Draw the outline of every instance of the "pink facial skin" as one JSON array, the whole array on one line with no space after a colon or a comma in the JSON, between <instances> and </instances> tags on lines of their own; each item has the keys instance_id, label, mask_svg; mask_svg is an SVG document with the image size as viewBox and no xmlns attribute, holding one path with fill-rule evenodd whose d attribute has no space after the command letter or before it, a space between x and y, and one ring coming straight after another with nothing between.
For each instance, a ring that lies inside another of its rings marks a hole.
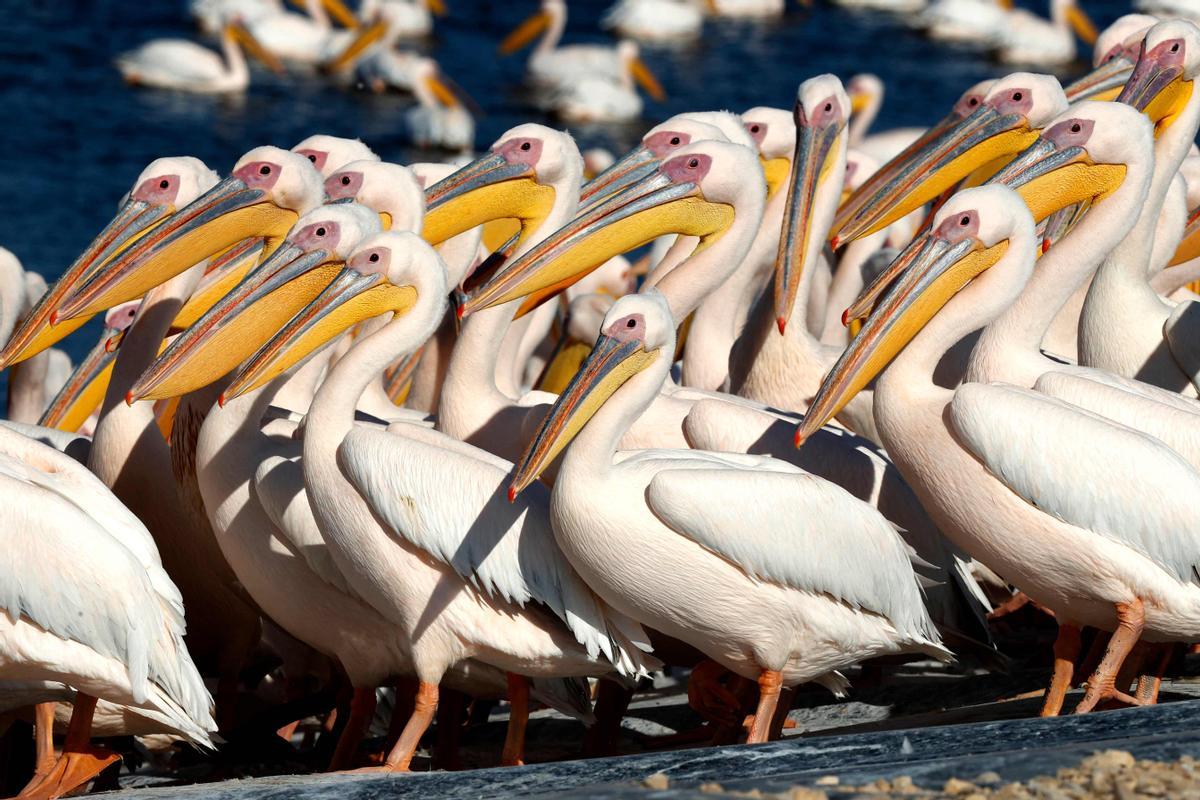
<instances>
[{"instance_id":1,"label":"pink facial skin","mask_svg":"<svg viewBox=\"0 0 1200 800\"><path fill-rule=\"evenodd\" d=\"M233 173L233 177L237 178L249 187L264 190L268 190L274 187L282 171L281 166L273 162L258 161L248 163L239 168Z\"/></svg>"},{"instance_id":2,"label":"pink facial skin","mask_svg":"<svg viewBox=\"0 0 1200 800\"><path fill-rule=\"evenodd\" d=\"M666 162L660 167L660 171L671 179L675 183L692 183L697 184L707 175L712 165L712 160L710 156L703 154L691 154L678 156Z\"/></svg>"},{"instance_id":3,"label":"pink facial skin","mask_svg":"<svg viewBox=\"0 0 1200 800\"><path fill-rule=\"evenodd\" d=\"M323 170L328 157L328 152L309 149L294 151L308 158L318 171Z\"/></svg>"},{"instance_id":4,"label":"pink facial skin","mask_svg":"<svg viewBox=\"0 0 1200 800\"><path fill-rule=\"evenodd\" d=\"M953 244L977 236L979 227L979 219L976 211L972 210L958 213L946 219L940 224L935 232L935 237Z\"/></svg>"},{"instance_id":5,"label":"pink facial skin","mask_svg":"<svg viewBox=\"0 0 1200 800\"><path fill-rule=\"evenodd\" d=\"M655 157L660 159L677 149L690 143L691 139L690 135L682 132L668 131L661 131L645 138L642 143Z\"/></svg>"},{"instance_id":6,"label":"pink facial skin","mask_svg":"<svg viewBox=\"0 0 1200 800\"><path fill-rule=\"evenodd\" d=\"M841 123L843 119L841 108L835 97L831 95L822 102L817 104L813 111L811 120L808 119L808 112L802 104L796 108L797 124L804 124L816 127L826 127Z\"/></svg>"},{"instance_id":7,"label":"pink facial skin","mask_svg":"<svg viewBox=\"0 0 1200 800\"><path fill-rule=\"evenodd\" d=\"M614 321L605 332L605 335L623 343L634 341L644 341L646 333L646 327L643 315L639 314L632 314Z\"/></svg>"},{"instance_id":8,"label":"pink facial skin","mask_svg":"<svg viewBox=\"0 0 1200 800\"><path fill-rule=\"evenodd\" d=\"M378 247L356 254L347 265L364 275L381 274L386 275L391 257L391 250L386 247Z\"/></svg>"},{"instance_id":9,"label":"pink facial skin","mask_svg":"<svg viewBox=\"0 0 1200 800\"><path fill-rule=\"evenodd\" d=\"M155 205L174 204L178 193L180 181L178 174L154 176L146 179L136 188L132 195L133 199Z\"/></svg>"},{"instance_id":10,"label":"pink facial skin","mask_svg":"<svg viewBox=\"0 0 1200 800\"><path fill-rule=\"evenodd\" d=\"M121 331L127 330L134 321L140 303L136 301L129 303L120 305L111 309L106 313L104 322L105 328Z\"/></svg>"},{"instance_id":11,"label":"pink facial skin","mask_svg":"<svg viewBox=\"0 0 1200 800\"><path fill-rule=\"evenodd\" d=\"M289 240L291 244L302 249L306 252L321 249L332 251L336 249L340 240L340 225L334 221L323 221L311 224L302 229Z\"/></svg>"},{"instance_id":12,"label":"pink facial skin","mask_svg":"<svg viewBox=\"0 0 1200 800\"><path fill-rule=\"evenodd\" d=\"M325 181L324 188L326 194L330 200L334 200L357 197L363 183L363 173L355 171L347 171L334 174Z\"/></svg>"},{"instance_id":13,"label":"pink facial skin","mask_svg":"<svg viewBox=\"0 0 1200 800\"><path fill-rule=\"evenodd\" d=\"M1012 88L993 98L988 103L1002 114L1014 113L1024 115L1028 114L1032 107L1033 99L1029 90L1022 88Z\"/></svg>"},{"instance_id":14,"label":"pink facial skin","mask_svg":"<svg viewBox=\"0 0 1200 800\"><path fill-rule=\"evenodd\" d=\"M531 167L536 167L542 153L543 144L541 140L533 138L516 138L504 142L494 148L493 152L504 157L507 162L514 164L525 164Z\"/></svg>"},{"instance_id":15,"label":"pink facial skin","mask_svg":"<svg viewBox=\"0 0 1200 800\"><path fill-rule=\"evenodd\" d=\"M957 114L963 117L968 116L976 110L983 101L983 95L979 93L973 92L960 98L955 104L954 109Z\"/></svg>"},{"instance_id":16,"label":"pink facial skin","mask_svg":"<svg viewBox=\"0 0 1200 800\"><path fill-rule=\"evenodd\" d=\"M757 145L761 146L764 140L768 130L768 124L761 122L747 122L744 126L746 130Z\"/></svg>"},{"instance_id":17,"label":"pink facial skin","mask_svg":"<svg viewBox=\"0 0 1200 800\"><path fill-rule=\"evenodd\" d=\"M1069 119L1056 124L1043 134L1043 138L1053 142L1060 149L1067 147L1083 147L1093 133L1094 125L1094 120L1082 119Z\"/></svg>"}]
</instances>

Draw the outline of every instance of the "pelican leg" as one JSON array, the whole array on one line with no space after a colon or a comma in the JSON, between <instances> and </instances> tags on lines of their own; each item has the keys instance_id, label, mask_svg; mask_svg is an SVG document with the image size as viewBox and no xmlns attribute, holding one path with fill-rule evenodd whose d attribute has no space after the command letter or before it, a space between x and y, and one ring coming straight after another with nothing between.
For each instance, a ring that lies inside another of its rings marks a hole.
<instances>
[{"instance_id":1,"label":"pelican leg","mask_svg":"<svg viewBox=\"0 0 1200 800\"><path fill-rule=\"evenodd\" d=\"M1176 645L1170 644L1157 645L1161 651L1159 661L1155 672L1143 674L1139 678L1135 694L1139 702L1146 705L1152 705L1157 703L1162 678L1175 651Z\"/></svg>"},{"instance_id":2,"label":"pelican leg","mask_svg":"<svg viewBox=\"0 0 1200 800\"><path fill-rule=\"evenodd\" d=\"M387 756L384 767L387 771L408 771L413 757L422 737L431 723L438 704L438 684L419 681L413 711L399 739Z\"/></svg>"},{"instance_id":3,"label":"pelican leg","mask_svg":"<svg viewBox=\"0 0 1200 800\"><path fill-rule=\"evenodd\" d=\"M36 704L35 709L36 761L33 780L35 781L48 775L54 766L56 758L53 740L55 711L55 702L50 702Z\"/></svg>"},{"instance_id":4,"label":"pelican leg","mask_svg":"<svg viewBox=\"0 0 1200 800\"><path fill-rule=\"evenodd\" d=\"M782 687L782 675L779 671L763 669L758 679L760 697L753 724L747 739L747 744L765 743L769 740L772 726Z\"/></svg>"},{"instance_id":5,"label":"pelican leg","mask_svg":"<svg viewBox=\"0 0 1200 800\"><path fill-rule=\"evenodd\" d=\"M459 746L463 724L463 713L467 695L455 690L442 690L442 697L436 715L436 730L437 736L434 748L434 754L438 768L449 771L457 771L463 769L459 755Z\"/></svg>"},{"instance_id":6,"label":"pelican leg","mask_svg":"<svg viewBox=\"0 0 1200 800\"><path fill-rule=\"evenodd\" d=\"M688 682L688 703L699 714L706 719L719 724L737 725L735 714L741 709L741 703L736 696L719 681L728 671L715 661L705 659L692 669Z\"/></svg>"},{"instance_id":7,"label":"pelican leg","mask_svg":"<svg viewBox=\"0 0 1200 800\"><path fill-rule=\"evenodd\" d=\"M1081 648L1080 629L1076 626L1065 623L1060 623L1053 649L1054 653L1053 674L1040 715L1044 717L1056 716L1060 713L1066 694L1070 687L1074 669L1074 664L1079 655Z\"/></svg>"},{"instance_id":8,"label":"pelican leg","mask_svg":"<svg viewBox=\"0 0 1200 800\"><path fill-rule=\"evenodd\" d=\"M529 711L529 678L513 673L508 673L508 685L510 708L510 716L505 743L502 753L501 766L516 766L524 764L525 735Z\"/></svg>"},{"instance_id":9,"label":"pelican leg","mask_svg":"<svg viewBox=\"0 0 1200 800\"><path fill-rule=\"evenodd\" d=\"M329 765L329 771L337 771L349 768L352 764L353 758L367 731L374 714L376 705L376 697L374 687L356 687L353 691L349 716L343 728L336 748Z\"/></svg>"},{"instance_id":10,"label":"pelican leg","mask_svg":"<svg viewBox=\"0 0 1200 800\"><path fill-rule=\"evenodd\" d=\"M795 695L795 688L782 688L780 694L780 701L777 706L776 712L773 717L769 735L769 740L777 740L781 738L782 731L789 721L788 714L790 712Z\"/></svg>"},{"instance_id":11,"label":"pelican leg","mask_svg":"<svg viewBox=\"0 0 1200 800\"><path fill-rule=\"evenodd\" d=\"M1106 653L1096 671L1088 680L1085 696L1073 713L1080 714L1087 713L1094 709L1099 702L1106 699L1117 699L1133 705L1140 704L1136 698L1116 688L1116 679L1125 660L1140 637L1144 626L1144 608L1141 600L1136 598L1130 604L1120 603L1116 605L1118 625L1110 640Z\"/></svg>"},{"instance_id":12,"label":"pelican leg","mask_svg":"<svg viewBox=\"0 0 1200 800\"><path fill-rule=\"evenodd\" d=\"M634 689L628 689L611 680L601 679L597 683L595 706L594 710L596 721L586 733L584 743L584 756L595 757L616 755L622 720L634 693Z\"/></svg>"},{"instance_id":13,"label":"pelican leg","mask_svg":"<svg viewBox=\"0 0 1200 800\"><path fill-rule=\"evenodd\" d=\"M53 800L85 785L112 764L120 760L120 755L103 748L90 746L90 734L96 702L96 698L77 692L72 715L62 753L47 774L33 779L18 796L19 800Z\"/></svg>"}]
</instances>

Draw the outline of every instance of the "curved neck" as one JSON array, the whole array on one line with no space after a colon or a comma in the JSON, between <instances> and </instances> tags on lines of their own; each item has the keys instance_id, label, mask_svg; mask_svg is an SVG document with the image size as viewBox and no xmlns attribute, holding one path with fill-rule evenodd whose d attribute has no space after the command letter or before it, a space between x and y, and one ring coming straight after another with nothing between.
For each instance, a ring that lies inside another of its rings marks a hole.
<instances>
[{"instance_id":1,"label":"curved neck","mask_svg":"<svg viewBox=\"0 0 1200 800\"><path fill-rule=\"evenodd\" d=\"M853 115L848 124L848 139L851 145L859 144L865 139L870 128L877 116L882 104L882 95L873 92L868 98L865 107L859 112Z\"/></svg>"},{"instance_id":2,"label":"curved neck","mask_svg":"<svg viewBox=\"0 0 1200 800\"><path fill-rule=\"evenodd\" d=\"M222 38L222 49L229 78L239 79L248 77L249 73L248 66L243 51L234 38L231 32L226 32Z\"/></svg>"},{"instance_id":3,"label":"curved neck","mask_svg":"<svg viewBox=\"0 0 1200 800\"><path fill-rule=\"evenodd\" d=\"M589 475L599 474L610 468L621 439L658 396L669 374L674 346L673 338L670 352L656 360L653 364L624 383L608 398L588 421L569 446L563 457L562 470L581 468Z\"/></svg>"},{"instance_id":4,"label":"curved neck","mask_svg":"<svg viewBox=\"0 0 1200 800\"><path fill-rule=\"evenodd\" d=\"M549 17L547 27L535 48L534 55L547 55L554 52L560 42L565 29L566 19L565 7L553 5L546 8L546 12Z\"/></svg>"}]
</instances>

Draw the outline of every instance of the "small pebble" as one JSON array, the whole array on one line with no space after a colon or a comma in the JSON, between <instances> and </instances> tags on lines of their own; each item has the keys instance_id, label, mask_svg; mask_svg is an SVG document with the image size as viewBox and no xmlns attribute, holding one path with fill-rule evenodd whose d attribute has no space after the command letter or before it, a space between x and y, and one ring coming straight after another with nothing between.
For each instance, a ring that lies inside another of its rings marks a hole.
<instances>
[{"instance_id":1,"label":"small pebble","mask_svg":"<svg viewBox=\"0 0 1200 800\"><path fill-rule=\"evenodd\" d=\"M660 772L651 775L645 778L642 782L646 788L654 790L664 790L669 788L670 780L668 776Z\"/></svg>"},{"instance_id":2,"label":"small pebble","mask_svg":"<svg viewBox=\"0 0 1200 800\"><path fill-rule=\"evenodd\" d=\"M829 786L838 785L840 781L839 777L835 775L826 775L819 778L814 783L819 786Z\"/></svg>"},{"instance_id":3,"label":"small pebble","mask_svg":"<svg viewBox=\"0 0 1200 800\"><path fill-rule=\"evenodd\" d=\"M828 795L822 791L805 787L796 787L791 790L790 794L786 796L789 800L828 800Z\"/></svg>"},{"instance_id":4,"label":"small pebble","mask_svg":"<svg viewBox=\"0 0 1200 800\"><path fill-rule=\"evenodd\" d=\"M973 782L976 784L999 784L1002 780L1001 776L993 771L987 771L977 776L976 777Z\"/></svg>"},{"instance_id":5,"label":"small pebble","mask_svg":"<svg viewBox=\"0 0 1200 800\"><path fill-rule=\"evenodd\" d=\"M943 790L946 794L957 795L963 795L975 792L978 788L975 784L956 778L950 778L944 783Z\"/></svg>"},{"instance_id":6,"label":"small pebble","mask_svg":"<svg viewBox=\"0 0 1200 800\"><path fill-rule=\"evenodd\" d=\"M702 793L716 794L721 793L724 791L722 786L718 783L712 782L700 784L699 791Z\"/></svg>"}]
</instances>

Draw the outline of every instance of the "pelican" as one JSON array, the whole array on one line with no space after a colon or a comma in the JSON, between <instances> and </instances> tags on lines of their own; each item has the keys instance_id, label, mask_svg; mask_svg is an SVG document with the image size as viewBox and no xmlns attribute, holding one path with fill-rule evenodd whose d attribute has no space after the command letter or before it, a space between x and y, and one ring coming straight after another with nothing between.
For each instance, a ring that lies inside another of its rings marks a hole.
<instances>
[{"instance_id":1,"label":"pelican","mask_svg":"<svg viewBox=\"0 0 1200 800\"><path fill-rule=\"evenodd\" d=\"M520 49L545 30L529 58L527 70L531 81L542 89L565 89L578 80L599 78L618 83L622 73L622 57L615 48L599 45L582 45L558 46L566 24L566 5L564 0L541 0L540 10L528 18L501 43L499 50L501 54L510 54ZM653 96L658 82L637 56L636 44L630 43L635 51L632 66L634 78Z\"/></svg>"},{"instance_id":2,"label":"pelican","mask_svg":"<svg viewBox=\"0 0 1200 800\"><path fill-rule=\"evenodd\" d=\"M218 35L228 20L238 18L248 20L259 16L284 13L284 6L282 0L192 0L189 4L189 12L203 32L209 35Z\"/></svg>"},{"instance_id":3,"label":"pelican","mask_svg":"<svg viewBox=\"0 0 1200 800\"><path fill-rule=\"evenodd\" d=\"M1066 64L1074 60L1076 53L1074 37L1078 37L1090 46L1097 40L1097 29L1075 0L1050 0L1050 19L1046 20L1023 9L1014 9L1008 12L998 40L998 57L1004 63L1035 66L1053 66Z\"/></svg>"},{"instance_id":4,"label":"pelican","mask_svg":"<svg viewBox=\"0 0 1200 800\"><path fill-rule=\"evenodd\" d=\"M417 65L413 90L418 105L405 114L412 135L413 143L422 148L437 148L469 154L473 151L475 126L473 117L456 95L439 79L438 64L431 59L421 59Z\"/></svg>"},{"instance_id":5,"label":"pelican","mask_svg":"<svg viewBox=\"0 0 1200 800\"><path fill-rule=\"evenodd\" d=\"M925 7L927 0L834 0L837 4L846 7L888 11L896 13L917 13ZM780 7L784 0L778 0Z\"/></svg>"},{"instance_id":6,"label":"pelican","mask_svg":"<svg viewBox=\"0 0 1200 800\"><path fill-rule=\"evenodd\" d=\"M785 0L706 0L706 9L709 14L715 17L738 18L760 18L777 16L783 13L785 6Z\"/></svg>"},{"instance_id":7,"label":"pelican","mask_svg":"<svg viewBox=\"0 0 1200 800\"><path fill-rule=\"evenodd\" d=\"M275 73L282 73L282 66L274 55L262 47L252 33L240 22L234 21L224 25L221 37L222 53L218 54L189 40L173 39L153 40L118 56L114 62L124 78L129 84L199 93L224 93L244 91L249 84L250 74L243 49Z\"/></svg>"},{"instance_id":8,"label":"pelican","mask_svg":"<svg viewBox=\"0 0 1200 800\"><path fill-rule=\"evenodd\" d=\"M703 24L703 13L700 5L692 0L619 0L605 12L601 25L621 36L648 42L671 41L694 38L700 34Z\"/></svg>"},{"instance_id":9,"label":"pelican","mask_svg":"<svg viewBox=\"0 0 1200 800\"><path fill-rule=\"evenodd\" d=\"M616 122L637 119L642 113L643 103L637 89L639 83L656 102L664 102L666 96L656 78L641 65L637 44L626 39L618 44L617 51L620 64L619 80L613 81L602 75L587 76L561 86L547 99L547 103L564 120L577 122Z\"/></svg>"},{"instance_id":10,"label":"pelican","mask_svg":"<svg viewBox=\"0 0 1200 800\"><path fill-rule=\"evenodd\" d=\"M1187 503L1200 487L1200 473L1161 442L1033 390L1003 384L965 383L952 391L933 383L933 370L947 349L981 325L989 325L1016 300L1032 273L1037 242L1032 218L1023 201L1008 187L993 185L963 191L951 198L935 216L930 230L915 240L900 258L910 265L891 286L828 377L795 436L798 445L855 392L874 378L877 427L892 457L940 527L959 546L1054 613L1060 625L1053 677L1042 714L1059 713L1078 652L1078 626L1087 625L1115 632L1076 712L1087 712L1106 698L1139 702L1115 682L1124 658L1140 637L1153 641L1193 641L1200 632L1200 587L1193 582L1200 544Z\"/></svg>"},{"instance_id":11,"label":"pelican","mask_svg":"<svg viewBox=\"0 0 1200 800\"><path fill-rule=\"evenodd\" d=\"M1107 100L1115 99L1127 81L1138 58L1142 41L1148 29L1158 22L1155 18L1141 14L1126 14L1115 21L1097 37L1093 50L1093 71L1064 88L1068 100L1074 102L1084 99Z\"/></svg>"},{"instance_id":12,"label":"pelican","mask_svg":"<svg viewBox=\"0 0 1200 800\"><path fill-rule=\"evenodd\" d=\"M767 741L781 688L815 680L840 695L848 684L837 670L869 657L914 651L944 660L950 658L926 613L905 545L884 518L837 487L774 459L678 450L617 451L633 420L653 404L674 360L676 316L664 294L651 290L619 299L608 312L591 356L548 414L514 474L508 495L515 498L565 448L563 460L549 503L555 537L567 558L608 605L648 626L693 645L726 668L759 684L760 699L748 743ZM788 559L788 553L807 552L811 557Z\"/></svg>"},{"instance_id":13,"label":"pelican","mask_svg":"<svg viewBox=\"0 0 1200 800\"><path fill-rule=\"evenodd\" d=\"M77 366L38 420L38 425L74 433L78 432L90 437L93 433L100 408L111 374L116 352L109 346L110 340L127 330L135 317L140 301L133 301L116 306L105 314L104 324L99 341Z\"/></svg>"},{"instance_id":14,"label":"pelican","mask_svg":"<svg viewBox=\"0 0 1200 800\"><path fill-rule=\"evenodd\" d=\"M55 798L85 784L119 758L114 752L88 744L97 698L125 706L199 746L213 747L209 734L217 729L210 712L211 700L183 642L184 608L178 591L161 566L155 545L145 527L85 468L70 457L7 428L0 428L0 485L8 518L4 612L0 619L0 681L51 681L75 687L74 709L61 756L46 773L37 775L21 794L23 798Z\"/></svg>"},{"instance_id":15,"label":"pelican","mask_svg":"<svg viewBox=\"0 0 1200 800\"><path fill-rule=\"evenodd\" d=\"M264 48L283 61L314 65L328 60L343 50L346 44L356 38L352 30L337 31L332 27L331 16L348 29L355 29L359 21L341 0L304 0L305 14L284 11L276 14L256 16L247 20L247 26Z\"/></svg>"},{"instance_id":16,"label":"pelican","mask_svg":"<svg viewBox=\"0 0 1200 800\"><path fill-rule=\"evenodd\" d=\"M355 324L391 312L391 320L377 331L360 339L333 367L317 391L307 415L301 464L309 504L337 565L353 589L395 626L420 683L414 712L384 769L406 770L437 703L438 685L449 667L473 656L509 672L515 710L527 701L527 676L584 676L614 669L636 676L657 663L641 655L647 638L638 625L605 607L553 547L545 497L518 516L494 505L512 465L451 439L405 423L370 432L354 427L354 409L359 397L387 365L429 337L444 316L447 292L445 268L437 254L414 233L389 232L365 238L347 257L343 268L234 378L220 398L224 404L271 381L277 374ZM520 763L524 722L518 718L505 745L505 763ZM478 559L461 557L465 547L482 546ZM490 526L488 545L479 540L481 523ZM533 600L554 615L521 607ZM462 510L461 516L443 514L449 507ZM393 503L398 495L410 498L409 503ZM430 614L431 597L439 609Z\"/></svg>"},{"instance_id":17,"label":"pelican","mask_svg":"<svg viewBox=\"0 0 1200 800\"><path fill-rule=\"evenodd\" d=\"M834 219L831 243L836 250L843 243L874 232L905 216L979 169L1016 154L1036 138L1038 129L1067 108L1067 101L1057 80L1051 76L1017 72L991 83L980 101L971 91L963 98L969 105L954 112L909 148L881 168L840 206Z\"/></svg>"},{"instance_id":18,"label":"pelican","mask_svg":"<svg viewBox=\"0 0 1200 800\"><path fill-rule=\"evenodd\" d=\"M1200 14L1194 4L1185 0L1134 0L1133 6L1136 10L1161 19L1183 18L1200 25Z\"/></svg>"},{"instance_id":19,"label":"pelican","mask_svg":"<svg viewBox=\"0 0 1200 800\"><path fill-rule=\"evenodd\" d=\"M390 33L398 38L410 38L425 37L433 32L433 16L444 16L447 12L446 4L440 0L364 0L359 9L359 17L364 20L382 19L388 27Z\"/></svg>"},{"instance_id":20,"label":"pelican","mask_svg":"<svg viewBox=\"0 0 1200 800\"><path fill-rule=\"evenodd\" d=\"M1011 0L935 0L921 11L915 22L929 37L936 40L986 46L995 45L1000 39L1012 5Z\"/></svg>"},{"instance_id":21,"label":"pelican","mask_svg":"<svg viewBox=\"0 0 1200 800\"><path fill-rule=\"evenodd\" d=\"M1174 306L1154 292L1147 273L1156 226L1168 189L1190 149L1200 123L1200 98L1193 90L1193 81L1200 66L1200 31L1191 22L1176 20L1157 24L1146 34L1136 68L1118 99L1144 111L1156 125L1155 166L1151 187L1134 232L1110 253L1098 270L1086 297L1079 321L1079 362L1195 397L1200 380L1200 363L1198 307L1187 301Z\"/></svg>"}]
</instances>

